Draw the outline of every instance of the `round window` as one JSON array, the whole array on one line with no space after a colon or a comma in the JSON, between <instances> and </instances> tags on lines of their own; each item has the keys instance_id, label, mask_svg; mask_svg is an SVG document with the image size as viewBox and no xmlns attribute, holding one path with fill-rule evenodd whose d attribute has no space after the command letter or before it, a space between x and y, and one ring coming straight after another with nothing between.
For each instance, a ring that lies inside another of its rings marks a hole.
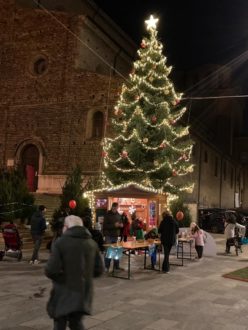
<instances>
[{"instance_id":1,"label":"round window","mask_svg":"<svg viewBox=\"0 0 248 330\"><path fill-rule=\"evenodd\" d=\"M45 58L41 57L40 57L34 61L33 66L33 72L37 75L41 75L45 73L47 69L48 65L47 60Z\"/></svg>"}]
</instances>

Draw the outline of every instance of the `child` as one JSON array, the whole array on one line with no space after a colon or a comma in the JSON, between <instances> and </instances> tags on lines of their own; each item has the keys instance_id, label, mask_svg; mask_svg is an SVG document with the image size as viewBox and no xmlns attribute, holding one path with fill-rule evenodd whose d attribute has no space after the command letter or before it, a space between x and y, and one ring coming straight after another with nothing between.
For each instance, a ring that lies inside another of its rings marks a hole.
<instances>
[{"instance_id":1,"label":"child","mask_svg":"<svg viewBox=\"0 0 248 330\"><path fill-rule=\"evenodd\" d=\"M197 253L199 261L200 260L202 259L203 252L205 235L203 230L199 228L199 227L196 223L192 223L191 226L191 237L195 239L195 249Z\"/></svg>"},{"instance_id":2,"label":"child","mask_svg":"<svg viewBox=\"0 0 248 330\"><path fill-rule=\"evenodd\" d=\"M130 225L129 220L126 213L124 211L121 217L121 220L123 224L123 228L121 228L121 234L120 232L121 240L123 240L125 242L127 242L127 237L130 236Z\"/></svg>"},{"instance_id":3,"label":"child","mask_svg":"<svg viewBox=\"0 0 248 330\"><path fill-rule=\"evenodd\" d=\"M151 268L154 269L155 269L155 267L157 259L157 246L155 244L151 244L150 249L149 247L149 252L151 259ZM155 239L159 237L158 234L157 228L154 228L151 230L144 236L145 240L151 239Z\"/></svg>"}]
</instances>

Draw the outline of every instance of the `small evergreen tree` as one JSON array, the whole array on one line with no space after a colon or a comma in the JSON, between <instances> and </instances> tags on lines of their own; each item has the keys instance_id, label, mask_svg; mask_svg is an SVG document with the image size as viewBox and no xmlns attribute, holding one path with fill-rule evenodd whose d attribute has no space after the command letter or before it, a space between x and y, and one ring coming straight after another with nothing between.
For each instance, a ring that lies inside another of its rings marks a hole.
<instances>
[{"instance_id":1,"label":"small evergreen tree","mask_svg":"<svg viewBox=\"0 0 248 330\"><path fill-rule=\"evenodd\" d=\"M61 203L59 209L55 210L53 215L53 219L50 226L56 230L58 223L62 217L66 215L66 213L73 214L82 217L84 214L85 209L90 205L88 199L83 197L84 190L83 185L83 177L81 167L77 166L73 169L72 173L67 176L65 183L62 189L62 194L60 198ZM75 209L70 209L69 204L70 200L76 200L76 205Z\"/></svg>"},{"instance_id":2,"label":"small evergreen tree","mask_svg":"<svg viewBox=\"0 0 248 330\"><path fill-rule=\"evenodd\" d=\"M0 199L1 203L0 208L0 220L6 221L13 220L19 218L22 220L31 216L34 211L34 203L35 199L33 195L29 192L26 180L20 170L1 170L0 175Z\"/></svg>"}]
</instances>

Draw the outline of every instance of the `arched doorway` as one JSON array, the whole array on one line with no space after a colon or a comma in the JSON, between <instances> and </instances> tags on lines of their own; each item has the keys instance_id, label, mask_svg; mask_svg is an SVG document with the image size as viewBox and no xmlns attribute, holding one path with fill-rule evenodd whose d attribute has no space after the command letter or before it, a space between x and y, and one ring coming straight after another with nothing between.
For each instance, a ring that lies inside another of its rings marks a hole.
<instances>
[{"instance_id":1,"label":"arched doorway","mask_svg":"<svg viewBox=\"0 0 248 330\"><path fill-rule=\"evenodd\" d=\"M21 153L21 166L24 174L26 178L29 191L34 192L37 190L38 184L39 161L39 151L38 149L35 145L31 144L27 144L23 149Z\"/></svg>"}]
</instances>

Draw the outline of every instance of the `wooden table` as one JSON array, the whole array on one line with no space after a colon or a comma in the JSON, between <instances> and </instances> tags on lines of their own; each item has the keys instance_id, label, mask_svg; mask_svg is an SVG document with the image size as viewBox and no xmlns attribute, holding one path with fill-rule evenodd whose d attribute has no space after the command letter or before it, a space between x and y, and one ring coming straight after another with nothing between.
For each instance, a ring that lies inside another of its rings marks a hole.
<instances>
[{"instance_id":1,"label":"wooden table","mask_svg":"<svg viewBox=\"0 0 248 330\"><path fill-rule=\"evenodd\" d=\"M126 279L130 279L131 277L131 254L133 251L142 250L145 252L144 257L144 269L151 270L160 271L160 248L158 251L159 269L154 268L147 268L146 264L147 252L149 251L149 247L151 244L155 244L157 246L161 245L161 244L160 240L154 240L153 242L145 240L145 241L140 242L138 241L134 241L122 242L111 244L104 244L105 247L122 247L124 251L124 255L128 256L128 272L127 277L117 275L113 265L112 276L114 277ZM129 253L125 253L125 252L127 252Z\"/></svg>"}]
</instances>

